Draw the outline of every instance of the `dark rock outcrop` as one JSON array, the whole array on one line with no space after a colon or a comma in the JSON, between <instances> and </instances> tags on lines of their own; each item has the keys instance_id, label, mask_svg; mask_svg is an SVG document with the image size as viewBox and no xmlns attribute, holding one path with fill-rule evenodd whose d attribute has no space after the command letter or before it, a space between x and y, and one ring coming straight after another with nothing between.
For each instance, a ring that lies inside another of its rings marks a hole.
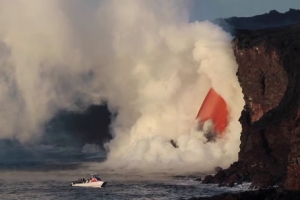
<instances>
[{"instance_id":1,"label":"dark rock outcrop","mask_svg":"<svg viewBox=\"0 0 300 200\"><path fill-rule=\"evenodd\" d=\"M67 146L66 145L72 146L73 145L82 146L87 143L92 144L98 144L101 148L104 143L112 139L112 135L110 133L110 126L114 114L111 113L106 105L94 105L89 107L85 110L81 112L61 111L47 124L44 137L43 143L50 144Z\"/></svg>"},{"instance_id":2,"label":"dark rock outcrop","mask_svg":"<svg viewBox=\"0 0 300 200\"><path fill-rule=\"evenodd\" d=\"M209 177L207 182L230 186L243 181L252 181L252 188L265 188L276 185L291 190L300 190L300 84L300 23L286 27L252 31L238 31L236 37L233 41L233 48L239 68L237 74L244 95L244 99L246 104L240 118L242 126L241 142L238 162L232 164L228 169L218 172L213 178Z\"/></svg>"}]
</instances>

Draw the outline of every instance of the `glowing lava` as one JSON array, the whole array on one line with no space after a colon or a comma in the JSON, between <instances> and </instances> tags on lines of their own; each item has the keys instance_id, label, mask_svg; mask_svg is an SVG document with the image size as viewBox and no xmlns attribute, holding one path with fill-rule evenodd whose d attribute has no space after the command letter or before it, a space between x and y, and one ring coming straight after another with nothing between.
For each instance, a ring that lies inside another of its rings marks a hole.
<instances>
[{"instance_id":1,"label":"glowing lava","mask_svg":"<svg viewBox=\"0 0 300 200\"><path fill-rule=\"evenodd\" d=\"M212 130L208 130L214 133L215 134L221 135L224 131L227 126L228 122L228 114L227 105L224 99L212 88L211 88L207 94L201 106L197 115L196 119L199 119L200 125L203 125L206 121L211 120L213 124Z\"/></svg>"}]
</instances>

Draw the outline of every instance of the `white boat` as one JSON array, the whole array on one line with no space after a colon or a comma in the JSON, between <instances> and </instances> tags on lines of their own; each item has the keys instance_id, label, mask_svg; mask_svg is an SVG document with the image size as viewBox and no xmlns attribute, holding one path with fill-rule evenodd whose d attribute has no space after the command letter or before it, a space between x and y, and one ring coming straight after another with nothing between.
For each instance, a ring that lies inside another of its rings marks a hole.
<instances>
[{"instance_id":1,"label":"white boat","mask_svg":"<svg viewBox=\"0 0 300 200\"><path fill-rule=\"evenodd\" d=\"M91 174L91 177L88 179L82 178L78 180L71 183L71 186L82 187L86 187L101 188L106 187L104 186L108 183L103 181L102 180L99 175L95 174Z\"/></svg>"}]
</instances>

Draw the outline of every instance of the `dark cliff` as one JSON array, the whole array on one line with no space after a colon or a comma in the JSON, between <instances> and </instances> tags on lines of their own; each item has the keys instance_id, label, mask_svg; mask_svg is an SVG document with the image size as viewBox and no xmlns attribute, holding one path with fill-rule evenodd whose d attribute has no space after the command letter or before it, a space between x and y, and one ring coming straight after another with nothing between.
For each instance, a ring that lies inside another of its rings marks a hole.
<instances>
[{"instance_id":1,"label":"dark cliff","mask_svg":"<svg viewBox=\"0 0 300 200\"><path fill-rule=\"evenodd\" d=\"M300 143L297 140L299 121L299 116L300 68L300 60L299 56L300 52L300 24L278 29L274 29L238 34L234 42L234 50L239 67L238 74L239 81L242 87L246 104L245 109L240 119L243 129L241 137L241 143L239 157L239 161L243 163L246 167L246 171L252 175L253 187L263 187L276 184L283 184L286 189L300 189L300 181L293 178L298 173L294 173L295 169L300 169L298 163L297 147Z\"/></svg>"},{"instance_id":2,"label":"dark cliff","mask_svg":"<svg viewBox=\"0 0 300 200\"><path fill-rule=\"evenodd\" d=\"M236 37L233 41L233 47L237 62L239 66L237 74L244 95L244 99L246 104L240 118L242 126L241 141L239 156L238 161L232 164L228 169L218 172L213 179L210 175L203 181L207 183L212 182L230 186L236 183L244 181L251 181L254 188L264 188L276 185L291 190L300 190L300 95L300 24L285 27L253 31L237 31Z\"/></svg>"}]
</instances>

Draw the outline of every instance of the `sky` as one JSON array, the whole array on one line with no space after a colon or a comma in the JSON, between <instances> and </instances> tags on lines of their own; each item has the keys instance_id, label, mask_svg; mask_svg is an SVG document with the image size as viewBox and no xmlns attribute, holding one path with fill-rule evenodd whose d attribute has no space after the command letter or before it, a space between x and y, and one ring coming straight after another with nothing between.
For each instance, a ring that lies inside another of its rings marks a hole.
<instances>
[{"instance_id":1,"label":"sky","mask_svg":"<svg viewBox=\"0 0 300 200\"><path fill-rule=\"evenodd\" d=\"M300 0L189 0L193 2L193 6L192 10L193 10L191 18L200 20L207 19L226 18L235 16L240 17L247 17L266 13L272 10L276 10L280 12L286 12L291 8L296 9L300 9Z\"/></svg>"}]
</instances>

